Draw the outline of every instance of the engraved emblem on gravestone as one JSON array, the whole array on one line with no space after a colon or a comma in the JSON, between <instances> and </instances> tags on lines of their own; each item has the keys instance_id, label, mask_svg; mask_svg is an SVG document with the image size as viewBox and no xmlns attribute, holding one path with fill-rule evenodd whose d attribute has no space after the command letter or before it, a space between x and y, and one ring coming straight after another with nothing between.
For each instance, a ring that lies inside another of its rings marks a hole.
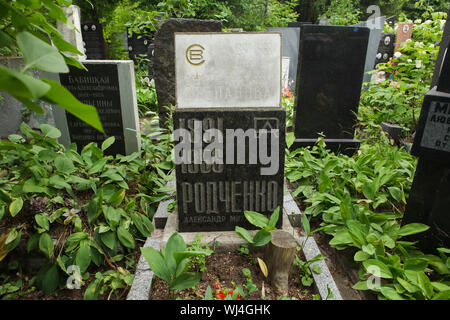
<instances>
[{"instance_id":1,"label":"engraved emblem on gravestone","mask_svg":"<svg viewBox=\"0 0 450 320\"><path fill-rule=\"evenodd\" d=\"M383 55L383 59L387 60L389 56L388 53L386 53Z\"/></svg>"},{"instance_id":2,"label":"engraved emblem on gravestone","mask_svg":"<svg viewBox=\"0 0 450 320\"><path fill-rule=\"evenodd\" d=\"M198 44L193 44L186 49L186 54L185 52L186 59L190 64L195 65L200 65L204 63L205 61L203 57L203 53L205 49L200 45Z\"/></svg>"},{"instance_id":3,"label":"engraved emblem on gravestone","mask_svg":"<svg viewBox=\"0 0 450 320\"><path fill-rule=\"evenodd\" d=\"M84 25L83 29L86 31L89 29L88 25Z\"/></svg>"},{"instance_id":4,"label":"engraved emblem on gravestone","mask_svg":"<svg viewBox=\"0 0 450 320\"><path fill-rule=\"evenodd\" d=\"M96 26L94 25L93 24L91 28L94 32L96 30Z\"/></svg>"},{"instance_id":5,"label":"engraved emblem on gravestone","mask_svg":"<svg viewBox=\"0 0 450 320\"><path fill-rule=\"evenodd\" d=\"M423 147L443 151L450 152L450 104L445 102L437 101L431 101L430 106L421 141L420 146Z\"/></svg>"},{"instance_id":6,"label":"engraved emblem on gravestone","mask_svg":"<svg viewBox=\"0 0 450 320\"><path fill-rule=\"evenodd\" d=\"M130 51L132 51L132 46L129 46L128 49Z\"/></svg>"},{"instance_id":7,"label":"engraved emblem on gravestone","mask_svg":"<svg viewBox=\"0 0 450 320\"><path fill-rule=\"evenodd\" d=\"M376 56L377 59L381 59L382 57L382 53L378 53Z\"/></svg>"},{"instance_id":8,"label":"engraved emblem on gravestone","mask_svg":"<svg viewBox=\"0 0 450 320\"><path fill-rule=\"evenodd\" d=\"M281 34L277 33L175 33L175 40L176 98L177 108L241 108L280 107L281 103Z\"/></svg>"},{"instance_id":9,"label":"engraved emblem on gravestone","mask_svg":"<svg viewBox=\"0 0 450 320\"><path fill-rule=\"evenodd\" d=\"M386 37L384 40L384 44L387 46L390 44L391 40L391 38L390 37Z\"/></svg>"}]
</instances>

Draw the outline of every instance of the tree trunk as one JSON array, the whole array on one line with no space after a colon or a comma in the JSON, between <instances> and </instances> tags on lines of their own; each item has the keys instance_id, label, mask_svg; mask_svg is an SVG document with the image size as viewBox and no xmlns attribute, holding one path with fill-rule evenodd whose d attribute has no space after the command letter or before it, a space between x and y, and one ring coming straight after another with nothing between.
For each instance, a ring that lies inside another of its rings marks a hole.
<instances>
[{"instance_id":1,"label":"tree trunk","mask_svg":"<svg viewBox=\"0 0 450 320\"><path fill-rule=\"evenodd\" d=\"M271 231L272 237L271 241L267 244L264 256L264 262L266 263L268 270L268 277L270 282L282 295L287 296L289 286L288 281L289 273L294 261L297 243L292 235L285 231L279 230Z\"/></svg>"}]
</instances>

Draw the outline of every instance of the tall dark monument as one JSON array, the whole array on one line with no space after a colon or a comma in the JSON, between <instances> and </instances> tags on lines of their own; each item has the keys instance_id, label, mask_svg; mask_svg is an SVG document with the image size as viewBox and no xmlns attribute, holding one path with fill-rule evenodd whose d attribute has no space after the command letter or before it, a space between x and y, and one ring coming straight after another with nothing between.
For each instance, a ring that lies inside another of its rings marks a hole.
<instances>
[{"instance_id":1,"label":"tall dark monument","mask_svg":"<svg viewBox=\"0 0 450 320\"><path fill-rule=\"evenodd\" d=\"M81 27L82 36L85 47L85 53L88 60L103 60L108 58L105 42L103 34L102 25L97 22L90 21L88 22L82 22Z\"/></svg>"},{"instance_id":2,"label":"tall dark monument","mask_svg":"<svg viewBox=\"0 0 450 320\"><path fill-rule=\"evenodd\" d=\"M450 248L450 122L450 56L447 43L447 53L443 58L442 68L437 64L435 68L440 68L440 74L435 87L425 96L411 153L419 157L419 159L402 224L415 223L427 224L431 228L425 232L411 236L411 240L418 241L418 247L426 252L433 252L440 247Z\"/></svg>"},{"instance_id":3,"label":"tall dark monument","mask_svg":"<svg viewBox=\"0 0 450 320\"><path fill-rule=\"evenodd\" d=\"M314 25L303 25L301 29L298 68L297 74L294 130L296 138L291 149L315 145L320 133L325 134L327 147L333 151L351 154L358 149L360 141L354 138L354 133L363 77L370 29L363 27L349 27Z\"/></svg>"}]
</instances>

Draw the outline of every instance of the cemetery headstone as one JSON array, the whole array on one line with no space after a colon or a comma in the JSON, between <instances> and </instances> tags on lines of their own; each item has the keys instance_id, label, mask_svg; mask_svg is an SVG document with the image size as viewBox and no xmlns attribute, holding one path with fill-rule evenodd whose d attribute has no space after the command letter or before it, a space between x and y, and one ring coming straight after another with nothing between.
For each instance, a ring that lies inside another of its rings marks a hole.
<instances>
[{"instance_id":1,"label":"cemetery headstone","mask_svg":"<svg viewBox=\"0 0 450 320\"><path fill-rule=\"evenodd\" d=\"M378 51L376 58L375 65L388 62L393 56L394 55L395 35L392 33L383 33L379 44Z\"/></svg>"},{"instance_id":2,"label":"cemetery headstone","mask_svg":"<svg viewBox=\"0 0 450 320\"><path fill-rule=\"evenodd\" d=\"M60 32L63 39L71 44L77 48L83 55L78 55L69 52L65 53L80 60L86 59L86 56L84 54L84 48L82 36L81 32L80 13L80 8L75 5L71 5L68 7L63 7L63 9L69 22L72 26L63 23L58 20L57 23L57 28Z\"/></svg>"},{"instance_id":3,"label":"cemetery headstone","mask_svg":"<svg viewBox=\"0 0 450 320\"><path fill-rule=\"evenodd\" d=\"M90 22L82 22L81 27L82 36L85 47L85 53L88 60L100 60L107 59L106 49L102 26L99 22L88 21Z\"/></svg>"},{"instance_id":4,"label":"cemetery headstone","mask_svg":"<svg viewBox=\"0 0 450 320\"><path fill-rule=\"evenodd\" d=\"M290 58L289 73L289 83L292 88L295 88L296 77L297 73L298 55L299 51L300 29L299 27L291 27L287 28L268 28L267 31L270 32L280 32L282 35L282 55Z\"/></svg>"},{"instance_id":5,"label":"cemetery headstone","mask_svg":"<svg viewBox=\"0 0 450 320\"><path fill-rule=\"evenodd\" d=\"M55 117L56 123L62 134L60 142L65 145L75 142L79 150L91 142L96 142L99 146L109 136L115 136L115 143L105 153L114 155L119 154L127 155L140 149L139 124L135 85L134 66L132 61L100 60L88 60L83 62L88 71L70 67L70 72L66 74L59 74L60 83L67 89L80 101L86 104L92 105L96 108L105 131L105 135L90 126L69 113L60 108L55 108Z\"/></svg>"},{"instance_id":6,"label":"cemetery headstone","mask_svg":"<svg viewBox=\"0 0 450 320\"><path fill-rule=\"evenodd\" d=\"M268 216L279 206L282 213L283 197L285 135L285 111L281 106L281 37L279 33L175 33L176 71L176 91L177 103L173 115L175 147L174 146L178 212L178 230L183 232L235 230L236 226L254 229L245 219L244 210L256 211ZM281 227L282 219L281 213L276 226Z\"/></svg>"},{"instance_id":7,"label":"cemetery headstone","mask_svg":"<svg viewBox=\"0 0 450 320\"><path fill-rule=\"evenodd\" d=\"M364 75L363 82L369 83L371 79L371 75L369 72L374 69L376 57L377 55L382 33L383 28L385 20L384 16L376 18L354 25L360 27L369 27L370 31L368 46L364 70Z\"/></svg>"},{"instance_id":8,"label":"cemetery headstone","mask_svg":"<svg viewBox=\"0 0 450 320\"><path fill-rule=\"evenodd\" d=\"M296 92L296 99L294 107L294 132L296 138L291 149L315 145L320 133L324 134L326 138L327 148L333 151L351 154L357 150L360 142L354 138L354 129L361 91L369 34L369 29L364 27L349 27L306 25L301 28L300 43L300 50L298 66Z\"/></svg>"},{"instance_id":9,"label":"cemetery headstone","mask_svg":"<svg viewBox=\"0 0 450 320\"><path fill-rule=\"evenodd\" d=\"M395 52L399 51L402 43L403 43L409 39L411 39L413 30L413 23L399 23L397 28L396 35L396 39L394 51Z\"/></svg>"},{"instance_id":10,"label":"cemetery headstone","mask_svg":"<svg viewBox=\"0 0 450 320\"><path fill-rule=\"evenodd\" d=\"M128 37L127 39L129 55L130 59L136 64L138 63L138 57L143 57L148 58L148 53L150 45L154 43L154 35L155 31L152 31L143 29L141 33L132 33L131 36L129 32L127 33Z\"/></svg>"},{"instance_id":11,"label":"cemetery headstone","mask_svg":"<svg viewBox=\"0 0 450 320\"><path fill-rule=\"evenodd\" d=\"M427 224L431 228L426 232L410 236L410 240L418 241L418 247L426 252L433 252L440 247L450 247L450 218L448 214L448 210L450 203L450 196L448 190L450 190L450 105L449 75L450 70L442 68L437 87L432 88L424 99L411 153L419 158L407 205L402 223L407 224L416 222ZM449 64L450 57L446 55L443 65ZM439 91L438 87L446 91Z\"/></svg>"},{"instance_id":12,"label":"cemetery headstone","mask_svg":"<svg viewBox=\"0 0 450 320\"><path fill-rule=\"evenodd\" d=\"M221 21L211 20L185 19L173 18L175 19L167 19L163 21L160 27L155 34L153 62L152 64L153 68L155 84L158 102L158 111L161 128L167 128L168 112L167 107L176 105L175 92L175 74L174 32L219 32L223 29Z\"/></svg>"},{"instance_id":13,"label":"cemetery headstone","mask_svg":"<svg viewBox=\"0 0 450 320\"><path fill-rule=\"evenodd\" d=\"M387 24L393 27L396 24L398 20L397 16L392 16L386 19L386 23L389 23Z\"/></svg>"},{"instance_id":14,"label":"cemetery headstone","mask_svg":"<svg viewBox=\"0 0 450 320\"><path fill-rule=\"evenodd\" d=\"M431 88L432 88L437 85L441 69L442 63L444 59L448 45L450 41L450 23L448 23L450 15L450 8L447 16L447 20L444 26L443 35L441 41L436 44L440 46L438 56L436 61L435 68L433 76L431 83Z\"/></svg>"}]
</instances>

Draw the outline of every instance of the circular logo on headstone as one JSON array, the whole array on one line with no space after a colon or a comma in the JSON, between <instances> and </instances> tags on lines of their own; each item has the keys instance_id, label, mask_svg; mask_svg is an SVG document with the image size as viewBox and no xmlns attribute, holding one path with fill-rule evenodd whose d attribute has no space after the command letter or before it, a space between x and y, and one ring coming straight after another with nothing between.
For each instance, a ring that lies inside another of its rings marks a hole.
<instances>
[{"instance_id":1,"label":"circular logo on headstone","mask_svg":"<svg viewBox=\"0 0 450 320\"><path fill-rule=\"evenodd\" d=\"M87 26L89 25L84 25L83 28L86 32L87 31L89 27Z\"/></svg>"},{"instance_id":2,"label":"circular logo on headstone","mask_svg":"<svg viewBox=\"0 0 450 320\"><path fill-rule=\"evenodd\" d=\"M130 51L132 51L132 46L129 46L128 49Z\"/></svg>"},{"instance_id":3,"label":"circular logo on headstone","mask_svg":"<svg viewBox=\"0 0 450 320\"><path fill-rule=\"evenodd\" d=\"M96 30L96 26L94 25L93 24L91 28L94 32Z\"/></svg>"},{"instance_id":4,"label":"circular logo on headstone","mask_svg":"<svg viewBox=\"0 0 450 320\"><path fill-rule=\"evenodd\" d=\"M382 53L377 53L376 57L377 59L381 59L382 57Z\"/></svg>"},{"instance_id":5,"label":"circular logo on headstone","mask_svg":"<svg viewBox=\"0 0 450 320\"><path fill-rule=\"evenodd\" d=\"M185 53L186 59L190 64L195 65L200 65L204 63L205 61L203 55L204 50L205 50L201 45L197 44L192 44L194 45L189 46L186 51Z\"/></svg>"},{"instance_id":6,"label":"circular logo on headstone","mask_svg":"<svg viewBox=\"0 0 450 320\"><path fill-rule=\"evenodd\" d=\"M391 39L389 36L384 39L384 43L387 47L390 43L391 41Z\"/></svg>"},{"instance_id":7,"label":"circular logo on headstone","mask_svg":"<svg viewBox=\"0 0 450 320\"><path fill-rule=\"evenodd\" d=\"M146 40L144 40L144 45L147 45L148 41Z\"/></svg>"},{"instance_id":8,"label":"circular logo on headstone","mask_svg":"<svg viewBox=\"0 0 450 320\"><path fill-rule=\"evenodd\" d=\"M383 58L385 60L387 60L389 56L388 53L384 53Z\"/></svg>"}]
</instances>

